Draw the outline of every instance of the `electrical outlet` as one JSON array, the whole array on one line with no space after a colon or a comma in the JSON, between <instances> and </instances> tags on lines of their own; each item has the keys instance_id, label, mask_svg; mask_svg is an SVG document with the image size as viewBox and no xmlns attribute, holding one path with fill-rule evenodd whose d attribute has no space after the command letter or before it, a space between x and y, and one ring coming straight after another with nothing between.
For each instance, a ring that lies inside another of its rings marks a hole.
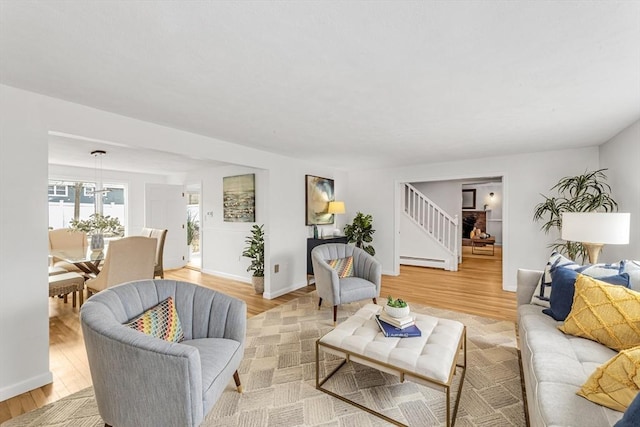
<instances>
[{"instance_id":1,"label":"electrical outlet","mask_svg":"<svg viewBox=\"0 0 640 427\"><path fill-rule=\"evenodd\" d=\"M275 264L274 267L274 273L278 273L279 271L279 264Z\"/></svg>"}]
</instances>

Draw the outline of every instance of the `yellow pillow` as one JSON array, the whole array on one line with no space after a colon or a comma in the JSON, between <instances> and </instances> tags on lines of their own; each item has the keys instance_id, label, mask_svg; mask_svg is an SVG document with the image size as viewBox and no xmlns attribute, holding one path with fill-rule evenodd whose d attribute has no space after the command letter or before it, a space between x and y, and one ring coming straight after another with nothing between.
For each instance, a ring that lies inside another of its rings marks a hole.
<instances>
[{"instance_id":1,"label":"yellow pillow","mask_svg":"<svg viewBox=\"0 0 640 427\"><path fill-rule=\"evenodd\" d=\"M628 350L624 350L603 365L597 368L577 393L579 395L593 402L621 412L624 412L631 403L638 393L640 389L640 346Z\"/></svg>"},{"instance_id":2,"label":"yellow pillow","mask_svg":"<svg viewBox=\"0 0 640 427\"><path fill-rule=\"evenodd\" d=\"M564 333L593 340L618 351L631 348L640 345L640 293L631 290L622 286L611 285L584 275L579 275L575 285L575 292L571 310L564 324L558 327Z\"/></svg>"}]
</instances>

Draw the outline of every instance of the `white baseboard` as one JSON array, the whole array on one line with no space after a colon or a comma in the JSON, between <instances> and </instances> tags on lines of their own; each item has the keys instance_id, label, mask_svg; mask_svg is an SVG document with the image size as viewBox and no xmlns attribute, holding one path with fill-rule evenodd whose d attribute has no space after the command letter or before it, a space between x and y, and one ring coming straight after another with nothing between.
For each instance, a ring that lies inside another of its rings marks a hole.
<instances>
[{"instance_id":1,"label":"white baseboard","mask_svg":"<svg viewBox=\"0 0 640 427\"><path fill-rule=\"evenodd\" d=\"M287 288L282 289L274 292L265 292L263 295L264 298L269 299L273 299L286 294L307 286L307 282L305 282L298 284L294 284Z\"/></svg>"},{"instance_id":2,"label":"white baseboard","mask_svg":"<svg viewBox=\"0 0 640 427\"><path fill-rule=\"evenodd\" d=\"M307 286L306 282L298 284L293 284L287 288L283 289L273 292L263 292L263 298L268 299L273 299L288 293ZM245 283L252 286L251 278L244 277L231 274L223 272L210 270L201 270L201 272L207 274L221 277L238 281Z\"/></svg>"},{"instance_id":3,"label":"white baseboard","mask_svg":"<svg viewBox=\"0 0 640 427\"><path fill-rule=\"evenodd\" d=\"M15 384L4 387L0 389L0 401L4 401L21 394L35 389L53 382L53 376L51 371L47 371L46 373L28 379Z\"/></svg>"},{"instance_id":4,"label":"white baseboard","mask_svg":"<svg viewBox=\"0 0 640 427\"><path fill-rule=\"evenodd\" d=\"M223 272L211 270L206 270L202 269L201 272L207 274L221 277L238 281L249 284L250 285L252 284L251 279L246 277L242 276L235 275Z\"/></svg>"}]
</instances>

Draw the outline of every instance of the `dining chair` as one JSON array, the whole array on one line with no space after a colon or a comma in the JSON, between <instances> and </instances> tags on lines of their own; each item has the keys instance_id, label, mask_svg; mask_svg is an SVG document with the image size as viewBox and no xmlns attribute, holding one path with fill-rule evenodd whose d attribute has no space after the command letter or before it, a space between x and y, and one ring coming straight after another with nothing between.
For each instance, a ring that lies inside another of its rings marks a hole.
<instances>
[{"instance_id":1,"label":"dining chair","mask_svg":"<svg viewBox=\"0 0 640 427\"><path fill-rule=\"evenodd\" d=\"M351 245L340 243L330 243L317 246L311 252L312 261L317 293L319 297L319 310L323 300L329 301L333 308L333 323L337 322L337 305L349 303L370 298L377 304L376 298L380 295L381 283L381 264L372 256L363 250Z\"/></svg>"},{"instance_id":2,"label":"dining chair","mask_svg":"<svg viewBox=\"0 0 640 427\"><path fill-rule=\"evenodd\" d=\"M62 251L66 250L79 251L87 251L89 245L88 244L87 233L80 231L72 230L68 228L63 228L61 229L49 230L49 251ZM64 261L56 257L52 257L52 267L59 267L71 272L78 272L82 274L82 270L73 264Z\"/></svg>"},{"instance_id":3,"label":"dining chair","mask_svg":"<svg viewBox=\"0 0 640 427\"><path fill-rule=\"evenodd\" d=\"M146 228L146 227L142 229L141 235L145 237L157 238L157 243L155 263L154 272L154 277L159 276L164 279L163 256L163 252L167 231L169 230L163 229Z\"/></svg>"},{"instance_id":4,"label":"dining chair","mask_svg":"<svg viewBox=\"0 0 640 427\"><path fill-rule=\"evenodd\" d=\"M104 263L102 268L95 278L87 280L85 284L87 289L87 298L93 294L115 285L138 280L154 278L154 272L156 248L156 239L140 236L131 236L110 242Z\"/></svg>"}]
</instances>

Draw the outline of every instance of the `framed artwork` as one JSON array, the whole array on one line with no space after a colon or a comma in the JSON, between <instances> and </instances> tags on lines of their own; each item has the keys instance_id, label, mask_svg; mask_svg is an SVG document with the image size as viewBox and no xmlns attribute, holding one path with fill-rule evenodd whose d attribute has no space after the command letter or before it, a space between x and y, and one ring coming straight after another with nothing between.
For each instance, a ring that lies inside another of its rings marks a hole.
<instances>
[{"instance_id":1,"label":"framed artwork","mask_svg":"<svg viewBox=\"0 0 640 427\"><path fill-rule=\"evenodd\" d=\"M476 189L463 189L462 192L462 209L476 209Z\"/></svg>"},{"instance_id":2,"label":"framed artwork","mask_svg":"<svg viewBox=\"0 0 640 427\"><path fill-rule=\"evenodd\" d=\"M232 176L223 178L223 216L224 222L255 222L255 174L244 174L246 175Z\"/></svg>"},{"instance_id":3,"label":"framed artwork","mask_svg":"<svg viewBox=\"0 0 640 427\"><path fill-rule=\"evenodd\" d=\"M306 225L313 225L334 224L334 214L327 213L328 209L328 205L330 201L334 201L334 180L310 175L305 175L305 193L306 203L305 207Z\"/></svg>"}]
</instances>

